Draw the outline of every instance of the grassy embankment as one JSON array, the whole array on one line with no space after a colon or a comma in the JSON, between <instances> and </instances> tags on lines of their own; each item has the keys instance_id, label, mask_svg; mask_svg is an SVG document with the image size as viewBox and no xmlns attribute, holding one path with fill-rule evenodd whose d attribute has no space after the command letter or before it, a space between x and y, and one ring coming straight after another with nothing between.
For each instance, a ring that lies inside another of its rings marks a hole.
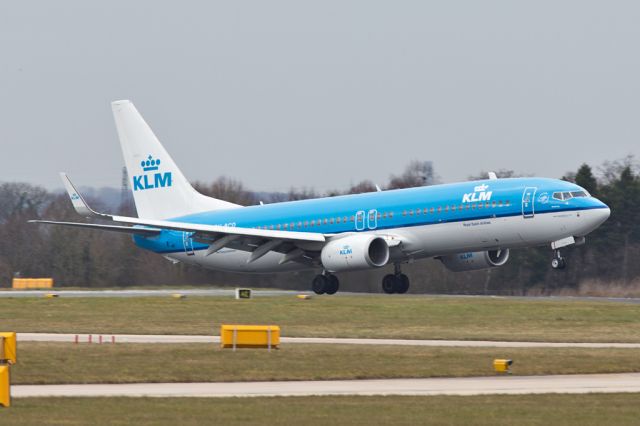
<instances>
[{"instance_id":1,"label":"grassy embankment","mask_svg":"<svg viewBox=\"0 0 640 426\"><path fill-rule=\"evenodd\" d=\"M283 336L347 337L425 339L444 339L579 342L640 342L640 305L600 301L532 300L395 296L385 297L317 297L310 300L299 300L291 296L281 297L264 297L239 301L226 297L195 297L179 299L153 297L145 298L24 298L0 299L0 329L24 332L165 334L218 334L220 323L252 323L281 325Z\"/></svg>"},{"instance_id":2,"label":"grassy embankment","mask_svg":"<svg viewBox=\"0 0 640 426\"><path fill-rule=\"evenodd\" d=\"M407 396L361 397L220 398L176 398L31 398L14 400L14 406L8 409L0 409L0 423L14 426L56 424L72 426L89 424L110 425L191 425L216 424L229 426L250 424L307 425L345 424L360 425L472 424L477 425L545 425L556 424L581 426L586 425L635 425L640 417L640 394L590 394L586 395L524 395L411 397Z\"/></svg>"}]
</instances>

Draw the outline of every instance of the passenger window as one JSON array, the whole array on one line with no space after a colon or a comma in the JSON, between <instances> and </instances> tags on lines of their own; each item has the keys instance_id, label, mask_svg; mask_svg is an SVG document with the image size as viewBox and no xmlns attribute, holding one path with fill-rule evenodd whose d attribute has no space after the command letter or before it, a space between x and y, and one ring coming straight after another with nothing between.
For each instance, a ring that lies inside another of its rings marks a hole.
<instances>
[{"instance_id":1,"label":"passenger window","mask_svg":"<svg viewBox=\"0 0 640 426\"><path fill-rule=\"evenodd\" d=\"M385 211L382 216L384 220L385 219L387 218L387 214Z\"/></svg>"},{"instance_id":2,"label":"passenger window","mask_svg":"<svg viewBox=\"0 0 640 426\"><path fill-rule=\"evenodd\" d=\"M438 206L437 211L439 213L443 212L442 211L442 207L440 206Z\"/></svg>"},{"instance_id":3,"label":"passenger window","mask_svg":"<svg viewBox=\"0 0 640 426\"><path fill-rule=\"evenodd\" d=\"M403 210L402 215L405 216L407 215L407 211L405 210Z\"/></svg>"},{"instance_id":4,"label":"passenger window","mask_svg":"<svg viewBox=\"0 0 640 426\"><path fill-rule=\"evenodd\" d=\"M490 208L490 203L488 202L486 202L485 205L486 208Z\"/></svg>"},{"instance_id":5,"label":"passenger window","mask_svg":"<svg viewBox=\"0 0 640 426\"><path fill-rule=\"evenodd\" d=\"M419 209L416 209L416 215L420 215L421 213L421 209L417 208Z\"/></svg>"},{"instance_id":6,"label":"passenger window","mask_svg":"<svg viewBox=\"0 0 640 426\"><path fill-rule=\"evenodd\" d=\"M456 211L457 210L457 206L456 205L452 205L451 209L452 211Z\"/></svg>"},{"instance_id":7,"label":"passenger window","mask_svg":"<svg viewBox=\"0 0 640 426\"><path fill-rule=\"evenodd\" d=\"M409 209L409 215L412 216L413 216L414 212L412 208L410 211Z\"/></svg>"},{"instance_id":8,"label":"passenger window","mask_svg":"<svg viewBox=\"0 0 640 426\"><path fill-rule=\"evenodd\" d=\"M478 203L478 207L479 209L483 208L483 203Z\"/></svg>"},{"instance_id":9,"label":"passenger window","mask_svg":"<svg viewBox=\"0 0 640 426\"><path fill-rule=\"evenodd\" d=\"M390 219L393 218L394 213L393 212L389 212L389 217Z\"/></svg>"},{"instance_id":10,"label":"passenger window","mask_svg":"<svg viewBox=\"0 0 640 426\"><path fill-rule=\"evenodd\" d=\"M339 224L341 223L341 218L339 217L336 218L336 223Z\"/></svg>"},{"instance_id":11,"label":"passenger window","mask_svg":"<svg viewBox=\"0 0 640 426\"><path fill-rule=\"evenodd\" d=\"M354 216L351 216L350 218L350 222L353 223L355 219ZM345 221L346 223L346 219L345 217Z\"/></svg>"},{"instance_id":12,"label":"passenger window","mask_svg":"<svg viewBox=\"0 0 640 426\"><path fill-rule=\"evenodd\" d=\"M269 228L271 230L275 229L274 228L274 225L270 225Z\"/></svg>"},{"instance_id":13,"label":"passenger window","mask_svg":"<svg viewBox=\"0 0 640 426\"><path fill-rule=\"evenodd\" d=\"M505 203L505 204L508 208L510 205L510 200L507 200Z\"/></svg>"},{"instance_id":14,"label":"passenger window","mask_svg":"<svg viewBox=\"0 0 640 426\"><path fill-rule=\"evenodd\" d=\"M496 207L496 203L494 200L492 203L492 208L495 208Z\"/></svg>"},{"instance_id":15,"label":"passenger window","mask_svg":"<svg viewBox=\"0 0 640 426\"><path fill-rule=\"evenodd\" d=\"M423 214L426 214L424 215L428 214L428 208L424 208L423 210Z\"/></svg>"},{"instance_id":16,"label":"passenger window","mask_svg":"<svg viewBox=\"0 0 640 426\"><path fill-rule=\"evenodd\" d=\"M330 224L334 224L334 218L332 218L334 217L330 218Z\"/></svg>"},{"instance_id":17,"label":"passenger window","mask_svg":"<svg viewBox=\"0 0 640 426\"><path fill-rule=\"evenodd\" d=\"M314 226L315 222L315 220L311 220L310 225L312 228Z\"/></svg>"},{"instance_id":18,"label":"passenger window","mask_svg":"<svg viewBox=\"0 0 640 426\"><path fill-rule=\"evenodd\" d=\"M433 214L435 210L434 211L434 207L431 207L430 209L430 213Z\"/></svg>"},{"instance_id":19,"label":"passenger window","mask_svg":"<svg viewBox=\"0 0 640 426\"><path fill-rule=\"evenodd\" d=\"M304 226L305 228L309 226L309 221L305 221L304 224Z\"/></svg>"},{"instance_id":20,"label":"passenger window","mask_svg":"<svg viewBox=\"0 0 640 426\"><path fill-rule=\"evenodd\" d=\"M445 212L449 212L449 206L447 206L449 205L445 206Z\"/></svg>"},{"instance_id":21,"label":"passenger window","mask_svg":"<svg viewBox=\"0 0 640 426\"><path fill-rule=\"evenodd\" d=\"M281 229L281 225L279 224L277 224L276 229L279 230Z\"/></svg>"},{"instance_id":22,"label":"passenger window","mask_svg":"<svg viewBox=\"0 0 640 426\"><path fill-rule=\"evenodd\" d=\"M382 214L380 213L377 214L377 218L379 221L382 217Z\"/></svg>"},{"instance_id":23,"label":"passenger window","mask_svg":"<svg viewBox=\"0 0 640 426\"><path fill-rule=\"evenodd\" d=\"M474 211L476 208L476 204L475 203L471 205L471 207Z\"/></svg>"}]
</instances>

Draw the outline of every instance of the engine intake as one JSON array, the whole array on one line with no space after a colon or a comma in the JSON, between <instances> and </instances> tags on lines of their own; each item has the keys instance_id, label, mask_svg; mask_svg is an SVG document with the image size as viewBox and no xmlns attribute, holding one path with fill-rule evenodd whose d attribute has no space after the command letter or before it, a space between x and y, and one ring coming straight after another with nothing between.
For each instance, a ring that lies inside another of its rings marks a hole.
<instances>
[{"instance_id":1,"label":"engine intake","mask_svg":"<svg viewBox=\"0 0 640 426\"><path fill-rule=\"evenodd\" d=\"M325 269L331 272L338 272L385 266L389 259L389 248L384 238L368 234L358 234L330 241L324 246L321 252L321 260Z\"/></svg>"},{"instance_id":2,"label":"engine intake","mask_svg":"<svg viewBox=\"0 0 640 426\"><path fill-rule=\"evenodd\" d=\"M502 266L509 260L509 249L503 249L501 250L495 250L476 252L459 253L454 255L442 256L440 259L447 269L455 272L476 270L485 269Z\"/></svg>"}]
</instances>

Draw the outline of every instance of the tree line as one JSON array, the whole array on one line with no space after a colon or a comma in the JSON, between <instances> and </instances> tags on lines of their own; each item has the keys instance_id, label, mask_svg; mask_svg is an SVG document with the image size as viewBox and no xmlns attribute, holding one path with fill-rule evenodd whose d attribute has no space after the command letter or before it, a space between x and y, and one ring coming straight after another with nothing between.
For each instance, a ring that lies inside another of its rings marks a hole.
<instances>
[{"instance_id":1,"label":"tree line","mask_svg":"<svg viewBox=\"0 0 640 426\"><path fill-rule=\"evenodd\" d=\"M175 265L161 256L136 248L129 236L114 233L29 224L27 220L43 218L67 221L83 221L72 208L66 194L50 192L41 187L24 183L7 182L0 185L0 287L10 287L13 276L36 277L53 277L57 286L78 287L113 287L176 285L212 285L270 287L306 290L315 271L281 274L249 275L212 271L180 263ZM403 268L412 280L411 292L424 293L521 294L542 294L582 292L598 294L628 294L634 291L640 293L640 210L640 169L633 157L606 163L594 168L586 164L562 177L581 186L611 207L611 218L586 238L588 243L579 247L570 247L564 252L569 266L563 271L551 270L550 263L552 253L549 247L513 250L509 262L503 267L480 271L457 273L449 272L437 261L430 260L416 261ZM197 182L194 186L204 194L243 205L248 205L377 191L376 185L367 179L346 189L318 193L312 188L293 188L285 193L259 193L248 189L239 181L224 176L210 183ZM392 189L431 185L440 182L432 163L427 161L413 161L400 175L391 175L383 189ZM379 292L381 278L391 267L374 270L340 274L342 290ZM118 206L105 205L98 199L90 199L90 203L100 210L123 214L136 214L130 198ZM512 177L518 175L510 170L499 170L498 177ZM486 178L485 172L468 179Z\"/></svg>"}]
</instances>

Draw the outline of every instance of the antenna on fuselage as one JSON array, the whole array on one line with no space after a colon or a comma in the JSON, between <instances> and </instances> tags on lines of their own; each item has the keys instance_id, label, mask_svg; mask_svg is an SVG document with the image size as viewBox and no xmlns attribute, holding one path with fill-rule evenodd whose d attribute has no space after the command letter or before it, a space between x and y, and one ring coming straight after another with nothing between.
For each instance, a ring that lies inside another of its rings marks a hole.
<instances>
[{"instance_id":1,"label":"antenna on fuselage","mask_svg":"<svg viewBox=\"0 0 640 426\"><path fill-rule=\"evenodd\" d=\"M497 180L498 178L495 172L490 171L489 173L488 171L488 176L490 180Z\"/></svg>"},{"instance_id":2,"label":"antenna on fuselage","mask_svg":"<svg viewBox=\"0 0 640 426\"><path fill-rule=\"evenodd\" d=\"M378 192L382 192L382 190L376 183L375 185L376 191Z\"/></svg>"}]
</instances>

